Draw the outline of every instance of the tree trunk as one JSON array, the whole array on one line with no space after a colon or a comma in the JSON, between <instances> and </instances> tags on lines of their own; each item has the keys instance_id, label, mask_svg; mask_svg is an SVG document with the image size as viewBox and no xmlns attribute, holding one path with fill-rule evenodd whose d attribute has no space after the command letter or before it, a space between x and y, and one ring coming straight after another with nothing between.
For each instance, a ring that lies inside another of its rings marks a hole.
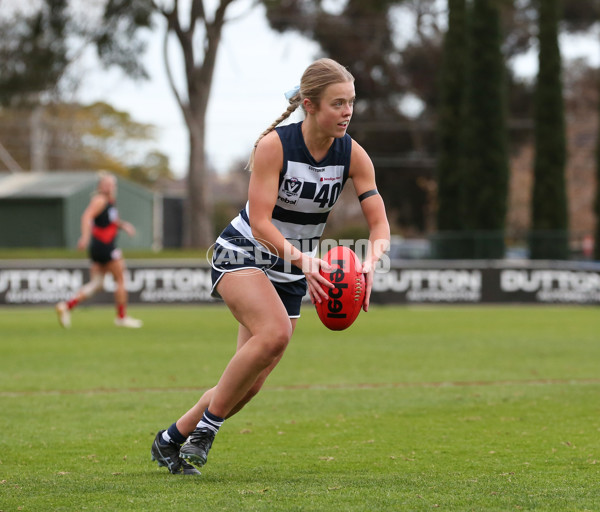
<instances>
[{"instance_id":1,"label":"tree trunk","mask_svg":"<svg viewBox=\"0 0 600 512\"><path fill-rule=\"evenodd\" d=\"M42 172L48 170L47 145L48 138L44 120L44 107L38 103L33 110L30 119L30 171Z\"/></svg>"},{"instance_id":2,"label":"tree trunk","mask_svg":"<svg viewBox=\"0 0 600 512\"><path fill-rule=\"evenodd\" d=\"M190 146L189 161L189 171L187 177L186 222L187 228L184 232L186 237L186 247L207 248L214 242L214 235L212 221L211 176L207 166L205 155L205 113L195 115L194 126L190 128L189 142Z\"/></svg>"},{"instance_id":3,"label":"tree trunk","mask_svg":"<svg viewBox=\"0 0 600 512\"><path fill-rule=\"evenodd\" d=\"M220 0L211 22L206 18L203 0L192 0L190 7L190 21L188 29L184 29L180 23L178 2L175 2L171 11L161 11L169 23L165 39L164 52L169 81L185 119L189 132L189 168L187 178L187 194L184 221L184 246L196 248L207 248L214 243L213 224L212 220L211 179L205 156L205 141L206 115L218 49L227 8L234 0ZM177 37L181 47L185 67L187 90L187 101L179 94L170 71L166 42L169 32L173 32ZM194 35L196 24L204 26L203 45L194 45ZM199 47L203 55L196 56L196 52Z\"/></svg>"}]
</instances>

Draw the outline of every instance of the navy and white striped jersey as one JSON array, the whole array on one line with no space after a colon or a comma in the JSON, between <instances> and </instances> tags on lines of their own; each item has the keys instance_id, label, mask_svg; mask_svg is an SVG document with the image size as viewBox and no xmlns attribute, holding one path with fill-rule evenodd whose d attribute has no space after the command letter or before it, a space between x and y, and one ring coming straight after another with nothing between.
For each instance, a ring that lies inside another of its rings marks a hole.
<instances>
[{"instance_id":1,"label":"navy and white striped jersey","mask_svg":"<svg viewBox=\"0 0 600 512\"><path fill-rule=\"evenodd\" d=\"M326 156L320 161L315 161L305 145L300 122L275 128L281 140L283 149L283 167L280 173L278 196L271 220L287 240L303 252L315 256L320 238L323 232L329 213L335 204L348 178L352 143L350 135L335 139ZM254 241L249 220L249 203L232 222L231 226L244 237L265 250L258 241ZM294 267L282 276L277 264L269 273L273 281L292 281L303 277L302 271ZM217 242L222 245L227 241L220 238Z\"/></svg>"}]
</instances>

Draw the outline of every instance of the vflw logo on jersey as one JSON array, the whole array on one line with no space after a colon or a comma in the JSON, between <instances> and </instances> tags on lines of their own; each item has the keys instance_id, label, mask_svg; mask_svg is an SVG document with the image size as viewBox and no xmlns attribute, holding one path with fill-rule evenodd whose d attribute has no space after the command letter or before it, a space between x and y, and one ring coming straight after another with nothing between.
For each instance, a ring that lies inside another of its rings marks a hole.
<instances>
[{"instance_id":1,"label":"vflw logo on jersey","mask_svg":"<svg viewBox=\"0 0 600 512\"><path fill-rule=\"evenodd\" d=\"M279 195L279 200L287 204L293 205L297 203L299 197L302 189L303 184L303 180L299 179L295 177L291 177L285 179L281 188L281 192L284 193Z\"/></svg>"},{"instance_id":2,"label":"vflw logo on jersey","mask_svg":"<svg viewBox=\"0 0 600 512\"><path fill-rule=\"evenodd\" d=\"M283 190L287 197L298 196L302 188L303 181L295 177L293 177L284 179Z\"/></svg>"}]
</instances>

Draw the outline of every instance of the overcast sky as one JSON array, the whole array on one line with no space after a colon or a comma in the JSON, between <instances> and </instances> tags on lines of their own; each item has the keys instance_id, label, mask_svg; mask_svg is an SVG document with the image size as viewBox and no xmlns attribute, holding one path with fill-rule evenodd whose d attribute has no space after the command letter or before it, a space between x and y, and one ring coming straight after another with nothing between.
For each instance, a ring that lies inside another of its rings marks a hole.
<instances>
[{"instance_id":1,"label":"overcast sky","mask_svg":"<svg viewBox=\"0 0 600 512\"><path fill-rule=\"evenodd\" d=\"M209 160L218 172L224 172L238 159L246 160L256 137L288 107L283 93L298 84L304 70L319 54L319 45L293 33L279 34L269 29L262 6L248 11L249 2L233 2L228 13L237 16L225 26L217 61L207 120L207 151ZM85 103L99 100L108 102L118 109L129 112L135 121L153 124L157 127L157 139L158 149L169 156L172 168L178 177L187 173L188 144L186 128L178 106L168 85L162 54L162 39L165 27L161 24L149 38L149 47L145 59L151 76L149 81L134 83L117 70L106 71L94 66L87 70L79 100ZM600 43L596 35L561 38L561 50L566 58L584 57L597 67L600 63ZM519 75L534 76L537 69L537 54L531 52L514 63ZM181 53L174 41L171 48L174 74L182 78L183 72L178 65ZM405 17L400 13L395 16L395 23L404 25L400 32L406 35L409 30Z\"/></svg>"},{"instance_id":2,"label":"overcast sky","mask_svg":"<svg viewBox=\"0 0 600 512\"><path fill-rule=\"evenodd\" d=\"M225 26L217 61L207 120L207 149L209 160L219 172L227 171L232 162L239 159L247 159L255 140L288 106L283 93L298 84L304 70L318 55L319 45L292 33L280 35L270 29L265 19L264 10L260 7L253 9L246 15L235 18ZM157 128L159 150L169 156L173 170L179 177L187 173L188 137L183 118L167 81L162 52L162 40L165 28L161 25L150 38L150 44L145 59L151 76L149 81L134 83L117 70L88 69L86 78L79 94L81 100L85 103L99 100L108 102L116 108L130 113L135 121L154 124ZM180 60L177 43L173 42L171 50L174 63L173 70L175 75L183 78L183 69L177 66Z\"/></svg>"}]
</instances>

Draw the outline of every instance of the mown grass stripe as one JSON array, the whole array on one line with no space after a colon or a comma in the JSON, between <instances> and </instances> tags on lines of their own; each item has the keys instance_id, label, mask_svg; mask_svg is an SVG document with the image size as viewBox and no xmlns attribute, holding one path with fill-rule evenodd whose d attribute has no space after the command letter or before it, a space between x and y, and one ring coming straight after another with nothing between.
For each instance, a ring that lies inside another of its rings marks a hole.
<instances>
[{"instance_id":1,"label":"mown grass stripe","mask_svg":"<svg viewBox=\"0 0 600 512\"><path fill-rule=\"evenodd\" d=\"M600 379L534 379L530 380L473 381L437 382L409 382L387 383L365 383L317 385L305 384L307 385L271 386L265 385L262 391L287 391L300 390L311 391L334 390L356 390L410 388L451 388L498 386L513 386L578 385L600 384ZM0 397L44 396L71 395L122 394L131 393L169 393L192 392L202 393L209 388L203 387L171 387L161 388L106 388L71 390L47 390L12 392L0 392Z\"/></svg>"}]
</instances>

